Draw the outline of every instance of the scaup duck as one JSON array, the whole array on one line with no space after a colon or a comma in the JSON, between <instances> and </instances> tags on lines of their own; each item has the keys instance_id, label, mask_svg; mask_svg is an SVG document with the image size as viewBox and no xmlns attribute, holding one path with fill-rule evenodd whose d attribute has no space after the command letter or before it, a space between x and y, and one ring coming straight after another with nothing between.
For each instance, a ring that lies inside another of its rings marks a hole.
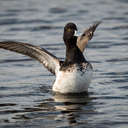
<instances>
[{"instance_id":1,"label":"scaup duck","mask_svg":"<svg viewBox=\"0 0 128 128\"><path fill-rule=\"evenodd\" d=\"M53 85L52 91L53 90L54 92L63 93L77 93L86 92L88 91L88 87L90 83L92 76L93 69L91 64L86 60L82 53L84 50L88 42L93 36L93 34L96 28L99 24L101 22L98 22L92 26L88 29L79 37L75 36L74 34L77 29L76 25L73 23L68 23L64 28L63 39L66 46L66 57L64 61L60 61L57 57L51 54L51 53L44 49L37 46L32 45L27 43L11 41L6 41L0 42L0 48L1 48L19 53L29 56L37 60L41 63L52 73L56 75L56 79Z\"/></svg>"}]
</instances>

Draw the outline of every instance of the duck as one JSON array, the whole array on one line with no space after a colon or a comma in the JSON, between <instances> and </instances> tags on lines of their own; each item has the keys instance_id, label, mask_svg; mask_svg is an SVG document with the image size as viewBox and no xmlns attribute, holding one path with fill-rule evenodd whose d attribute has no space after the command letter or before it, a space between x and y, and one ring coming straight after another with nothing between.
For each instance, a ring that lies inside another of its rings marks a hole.
<instances>
[{"instance_id":1,"label":"duck","mask_svg":"<svg viewBox=\"0 0 128 128\"><path fill-rule=\"evenodd\" d=\"M64 94L75 93L80 93L87 92L88 90L89 85L91 81L93 73L93 68L90 62L87 61L84 56L83 53L87 45L89 40L91 40L96 29L100 22L98 22L92 25L92 26L85 30L81 36L76 36L75 33L77 31L77 27L75 23L71 22L70 22L65 25L63 35L63 40L66 47L66 56L64 61L62 61L58 58L45 49L28 43L13 41L1 41L0 44L0 48L11 51L26 55L37 60L38 61L53 74L57 77L56 78L52 87L53 92L58 93Z\"/></svg>"}]
</instances>

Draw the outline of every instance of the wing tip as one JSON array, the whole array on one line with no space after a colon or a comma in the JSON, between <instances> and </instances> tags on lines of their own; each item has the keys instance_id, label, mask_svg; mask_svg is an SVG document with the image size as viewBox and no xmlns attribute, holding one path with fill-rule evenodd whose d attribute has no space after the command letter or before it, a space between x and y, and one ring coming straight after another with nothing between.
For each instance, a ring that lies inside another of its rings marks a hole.
<instances>
[{"instance_id":1,"label":"wing tip","mask_svg":"<svg viewBox=\"0 0 128 128\"><path fill-rule=\"evenodd\" d=\"M84 30L86 31L82 34L88 37L89 39L90 40L91 40L97 27L102 23L102 21L98 21L96 22L86 30Z\"/></svg>"}]
</instances>

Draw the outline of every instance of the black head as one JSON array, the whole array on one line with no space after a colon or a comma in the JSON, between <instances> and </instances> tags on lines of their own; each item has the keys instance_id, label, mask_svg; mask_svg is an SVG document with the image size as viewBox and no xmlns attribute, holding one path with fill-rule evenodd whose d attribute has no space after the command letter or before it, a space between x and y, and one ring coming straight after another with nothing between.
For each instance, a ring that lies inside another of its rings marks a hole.
<instances>
[{"instance_id":1,"label":"black head","mask_svg":"<svg viewBox=\"0 0 128 128\"><path fill-rule=\"evenodd\" d=\"M64 28L64 32L63 37L64 41L67 41L65 42L69 41L70 43L70 39L71 41L74 36L76 30L77 32L77 27L74 23L70 22L71 23L67 23Z\"/></svg>"},{"instance_id":2,"label":"black head","mask_svg":"<svg viewBox=\"0 0 128 128\"><path fill-rule=\"evenodd\" d=\"M85 59L82 53L79 49L76 44L77 42L77 37L73 34L75 34L75 31L77 31L77 26L73 23L69 23L67 24L66 24L64 28L64 32L63 36L64 42L66 46L66 58L64 64L65 65L67 65L73 63L77 63L84 62L85 60Z\"/></svg>"}]
</instances>

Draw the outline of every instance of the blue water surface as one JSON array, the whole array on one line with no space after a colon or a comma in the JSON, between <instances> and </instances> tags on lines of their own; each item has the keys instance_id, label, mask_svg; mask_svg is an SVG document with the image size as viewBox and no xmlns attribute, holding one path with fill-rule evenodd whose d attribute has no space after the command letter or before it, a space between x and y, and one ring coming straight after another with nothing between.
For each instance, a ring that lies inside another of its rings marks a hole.
<instances>
[{"instance_id":1,"label":"blue water surface","mask_svg":"<svg viewBox=\"0 0 128 128\"><path fill-rule=\"evenodd\" d=\"M97 29L93 38L89 43L87 49L84 53L85 57L91 62L94 68L94 77L90 86L88 96L79 95L75 96L53 95L51 88L56 77L49 72L38 62L28 57L1 49L0 50L0 128L17 128L21 127L28 128L102 128L128 128L128 1L126 0L84 0L16 0L0 0L0 41L7 40L11 40L25 42L40 46L46 49L58 57L63 59L65 56L65 47L62 39L63 29L64 25L68 22L75 22L78 26L79 32L83 32L87 28L96 21L102 21L102 24Z\"/></svg>"}]
</instances>

